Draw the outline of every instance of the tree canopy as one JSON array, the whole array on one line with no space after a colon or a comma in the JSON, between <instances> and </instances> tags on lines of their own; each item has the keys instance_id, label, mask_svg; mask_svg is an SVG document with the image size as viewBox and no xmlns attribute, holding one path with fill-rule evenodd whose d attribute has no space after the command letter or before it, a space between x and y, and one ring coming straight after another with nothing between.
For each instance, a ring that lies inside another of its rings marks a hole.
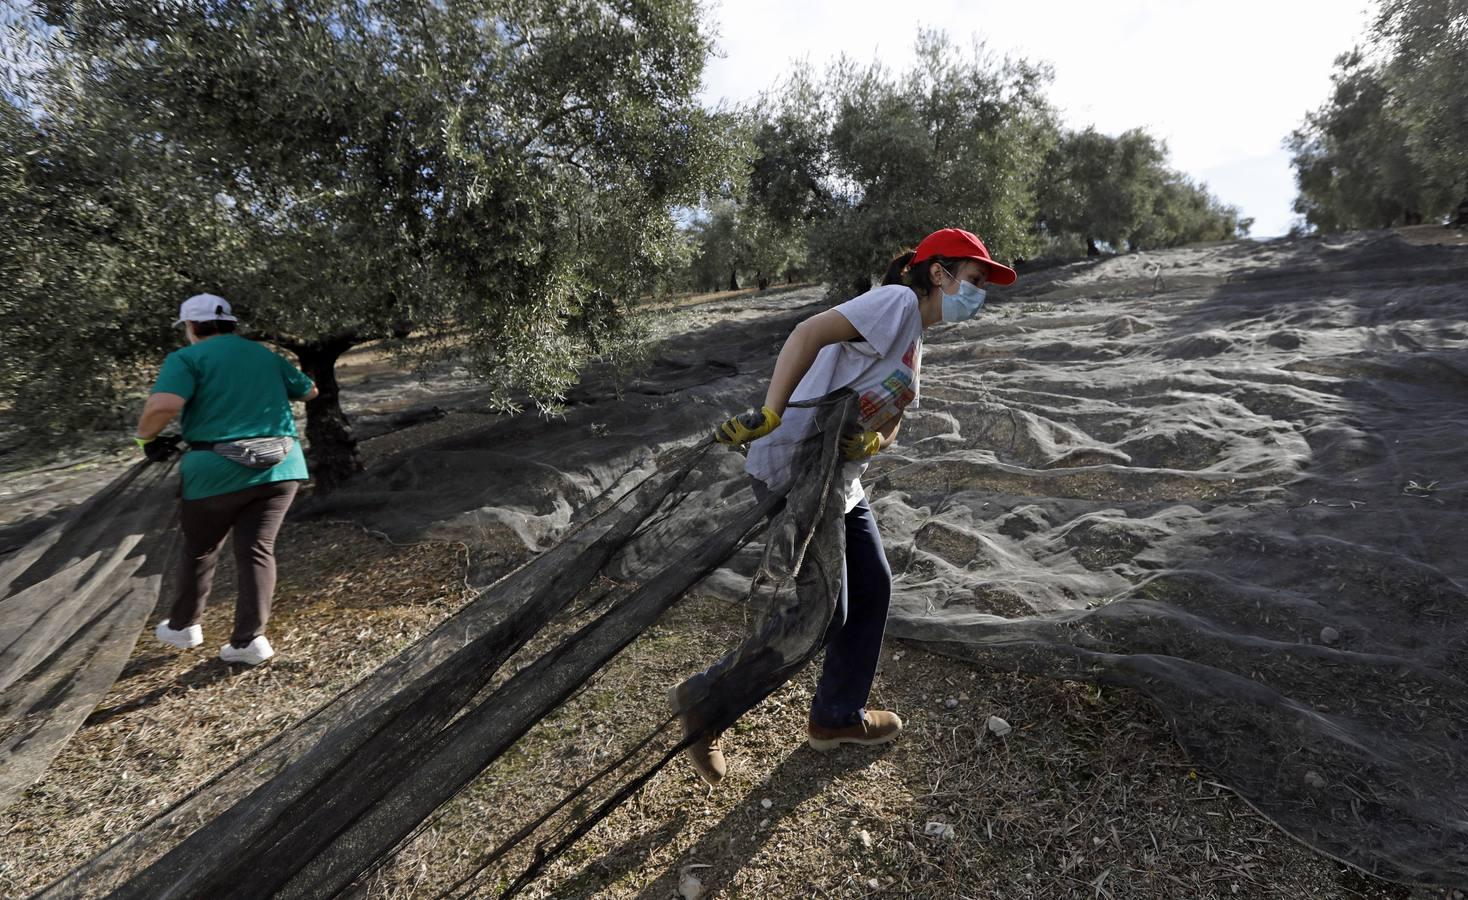
<instances>
[{"instance_id":1,"label":"tree canopy","mask_svg":"<svg viewBox=\"0 0 1468 900\"><path fill-rule=\"evenodd\" d=\"M1299 190L1294 206L1307 227L1323 231L1385 227L1444 219L1468 194L1468 0L1386 0L1378 10L1369 44L1338 56L1329 99L1288 138Z\"/></svg>"},{"instance_id":2,"label":"tree canopy","mask_svg":"<svg viewBox=\"0 0 1468 900\"><path fill-rule=\"evenodd\" d=\"M1093 130L1064 130L1044 94L1051 76L1045 66L1014 59L998 60L978 42L961 46L940 30L920 30L911 66L900 72L843 58L822 74L800 64L749 111L747 176L733 204L720 199L695 223L691 237L703 259L719 259L723 268L744 271L760 235L779 234L778 247L806 247L805 269L828 283L833 296L852 297L883 271L892 257L938 226L962 225L980 233L998 258L1081 252L1100 243L1121 250L1230 238L1247 233L1249 223L1198 185L1166 166L1166 146L1139 129L1114 138ZM698 286L711 287L717 275L700 269Z\"/></svg>"},{"instance_id":3,"label":"tree canopy","mask_svg":"<svg viewBox=\"0 0 1468 900\"><path fill-rule=\"evenodd\" d=\"M762 120L755 139L759 155L751 171L751 196L775 222L805 225L811 268L827 281L835 294L854 295L897 254L939 223L966 223L1008 253L1024 252L1031 242L1030 217L1037 164L1053 138L1052 115L1043 95L1048 70L1022 61L995 61L977 42L964 53L941 31L919 31L914 64L903 73L842 58L820 79L807 69L798 69L777 93L767 96L757 112Z\"/></svg>"},{"instance_id":4,"label":"tree canopy","mask_svg":"<svg viewBox=\"0 0 1468 900\"><path fill-rule=\"evenodd\" d=\"M1041 231L1062 248L1073 241L1083 242L1089 254L1099 253L1098 243L1118 250L1164 247L1207 240L1229 239L1247 233L1251 222L1239 219L1238 210L1223 204L1185 176L1167 167L1166 145L1137 128L1113 138L1090 128L1063 134L1047 155L1039 180L1038 215Z\"/></svg>"},{"instance_id":5,"label":"tree canopy","mask_svg":"<svg viewBox=\"0 0 1468 900\"><path fill-rule=\"evenodd\" d=\"M392 337L420 363L451 350L497 387L506 406L520 397L553 404L586 359L627 345L626 320L616 308L658 269L675 241L672 207L694 203L723 177L726 155L715 118L694 100L709 44L694 0L424 3L382 0L196 4L58 2L46 6L47 20L63 34L65 50L46 71L41 104L29 110L3 103L6 159L0 204L26 232L3 256L17 278L0 311L8 388L28 420L68 425L93 414L135 380L117 376L152 363L169 343L170 308L189 292L208 289L230 298L255 334L296 352L323 390L308 427L321 480L340 480L356 466L331 377L337 356L355 343ZM78 372L100 380L84 397L47 388ZM70 353L40 354L28 338L40 329L61 336Z\"/></svg>"}]
</instances>

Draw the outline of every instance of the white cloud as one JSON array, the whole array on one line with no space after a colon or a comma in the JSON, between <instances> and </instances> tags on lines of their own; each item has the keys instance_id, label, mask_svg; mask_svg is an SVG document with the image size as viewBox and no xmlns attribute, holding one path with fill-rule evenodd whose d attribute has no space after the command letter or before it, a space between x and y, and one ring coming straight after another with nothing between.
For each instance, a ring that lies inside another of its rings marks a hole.
<instances>
[{"instance_id":1,"label":"white cloud","mask_svg":"<svg viewBox=\"0 0 1468 900\"><path fill-rule=\"evenodd\" d=\"M844 54L861 62L877 58L893 68L905 68L920 26L940 27L959 39L977 34L995 52L1048 61L1056 72L1050 95L1069 125L1117 133L1138 125L1167 140L1175 167L1208 182L1215 192L1257 219L1256 235L1281 234L1288 226L1294 186L1280 141L1327 96L1333 59L1362 39L1367 21L1366 0L1234 0L1226 5L1206 0L1114 0L1104 5L1072 0L1033 3L933 0L922 5L919 19L904 5L868 0L724 0L713 9L721 58L712 59L704 77L706 101L747 102L772 85L794 59L806 58L818 68Z\"/></svg>"}]
</instances>

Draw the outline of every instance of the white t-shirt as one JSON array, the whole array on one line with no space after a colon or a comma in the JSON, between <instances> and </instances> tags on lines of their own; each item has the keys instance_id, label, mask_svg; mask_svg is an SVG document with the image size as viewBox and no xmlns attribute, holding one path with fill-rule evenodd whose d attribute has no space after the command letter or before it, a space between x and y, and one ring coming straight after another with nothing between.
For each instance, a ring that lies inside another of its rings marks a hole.
<instances>
[{"instance_id":1,"label":"white t-shirt","mask_svg":"<svg viewBox=\"0 0 1468 900\"><path fill-rule=\"evenodd\" d=\"M848 386L859 396L861 425L868 431L882 430L901 416L906 407L918 407L922 323L916 294L905 285L881 286L836 307L860 334L862 339L825 346L791 396L792 401L811 400ZM774 490L783 489L790 481L795 450L814 430L816 410L790 407L776 430L750 445L745 470ZM846 462L842 476L847 479L846 512L855 507L865 495L859 479L867 467L867 461Z\"/></svg>"}]
</instances>

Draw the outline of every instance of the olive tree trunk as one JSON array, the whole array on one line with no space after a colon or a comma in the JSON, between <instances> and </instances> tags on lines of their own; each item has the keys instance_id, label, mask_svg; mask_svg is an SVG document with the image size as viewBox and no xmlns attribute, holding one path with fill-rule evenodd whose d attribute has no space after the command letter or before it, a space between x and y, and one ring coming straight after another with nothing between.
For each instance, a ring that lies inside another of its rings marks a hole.
<instances>
[{"instance_id":1,"label":"olive tree trunk","mask_svg":"<svg viewBox=\"0 0 1468 900\"><path fill-rule=\"evenodd\" d=\"M348 417L341 408L339 389L335 371L337 360L356 342L347 338L289 347L298 355L302 369L315 383L319 395L307 402L307 424L308 460L317 493L330 493L363 469Z\"/></svg>"}]
</instances>

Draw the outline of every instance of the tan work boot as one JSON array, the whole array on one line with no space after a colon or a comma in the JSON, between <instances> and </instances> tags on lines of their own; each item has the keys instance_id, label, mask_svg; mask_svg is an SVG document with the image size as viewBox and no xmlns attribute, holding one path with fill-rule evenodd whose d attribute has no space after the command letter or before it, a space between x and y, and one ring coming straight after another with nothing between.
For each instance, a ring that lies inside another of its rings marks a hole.
<instances>
[{"instance_id":1,"label":"tan work boot","mask_svg":"<svg viewBox=\"0 0 1468 900\"><path fill-rule=\"evenodd\" d=\"M702 780L712 787L717 785L727 773L727 763L719 743L719 734L705 734L685 749L685 754ZM678 714L686 737L700 730L702 723L694 718L690 710L693 700L684 682L669 691L669 701L673 711Z\"/></svg>"},{"instance_id":2,"label":"tan work boot","mask_svg":"<svg viewBox=\"0 0 1468 900\"><path fill-rule=\"evenodd\" d=\"M871 745L885 744L895 739L903 728L902 720L893 712L877 710L865 711L863 719L854 724L839 728L827 728L812 722L808 725L809 744L815 751L828 751L844 743Z\"/></svg>"}]
</instances>

